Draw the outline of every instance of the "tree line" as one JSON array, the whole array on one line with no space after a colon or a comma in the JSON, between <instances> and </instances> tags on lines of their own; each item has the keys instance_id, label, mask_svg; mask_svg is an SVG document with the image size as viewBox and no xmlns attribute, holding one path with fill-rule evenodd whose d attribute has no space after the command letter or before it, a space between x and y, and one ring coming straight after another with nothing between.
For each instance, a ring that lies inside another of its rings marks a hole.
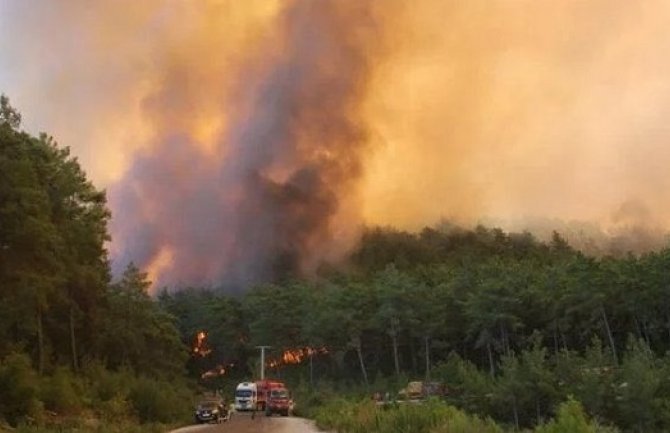
<instances>
[{"instance_id":1,"label":"tree line","mask_svg":"<svg viewBox=\"0 0 670 433\"><path fill-rule=\"evenodd\" d=\"M106 245L109 240L107 225L110 217L104 191L95 188L67 147L60 147L52 137L42 134L36 137L21 130L21 117L3 94L0 98L0 418L15 424L32 412L35 417L41 407L54 411L68 398L54 398L53 390L73 390L70 395L86 394L82 388L72 388L94 369L97 383L106 372L126 370L136 375L158 378L182 376L189 349L182 342L174 321L147 293L148 281L145 273L130 264L120 281L112 282ZM60 385L51 386L55 379Z\"/></svg>"},{"instance_id":2,"label":"tree line","mask_svg":"<svg viewBox=\"0 0 670 433\"><path fill-rule=\"evenodd\" d=\"M48 408L67 399L55 398L50 390L69 388L48 384L80 381L113 372L121 374L114 392L102 391L94 398L130 401L132 396L124 391L122 373L160 379L182 377L186 367L193 378L214 377L212 386L254 375L258 368L257 345L272 345L270 374L317 388L358 389L366 391L396 389L411 378L426 378L447 382L452 404L523 428L553 415L555 408L570 395L577 397L589 413L631 431L662 431L670 426L670 364L666 355L670 346L670 248L641 255L591 257L572 248L557 232L545 243L526 233L509 233L493 228L463 229L445 224L413 233L387 228L369 228L343 267L323 266L314 278L296 278L259 285L238 296L228 295L215 288L165 288L156 300L149 297L147 275L131 263L118 281L112 281L106 247L109 217L104 191L95 188L71 152L46 135L34 137L20 129L21 118L3 95L0 99L0 406L0 415L14 424L40 402ZM206 331L208 351L187 353L200 331ZM290 349L303 361L294 366L280 356ZM26 395L25 388L34 393L20 409L7 409ZM138 379L149 395L165 395ZM26 388L16 382L16 378L25 377Z\"/></svg>"},{"instance_id":3,"label":"tree line","mask_svg":"<svg viewBox=\"0 0 670 433\"><path fill-rule=\"evenodd\" d=\"M207 330L212 354L190 359L190 370L197 374L216 364L235 366L230 373L238 378L255 372L256 345L272 345L275 358L285 350L309 347L327 349L297 367L282 365L271 373L311 383L318 382L385 391L413 378L445 381L453 404L519 427L534 425L552 416L559 404L571 395L579 397L590 414L633 431L662 431L670 425L670 412L663 408L670 403L667 354L670 342L670 248L641 255L589 257L574 249L556 232L548 242L541 242L528 233L510 233L481 226L471 230L445 226L412 233L386 228L369 228L344 269L325 269L313 280L296 279L256 286L241 296L227 296L214 290L194 289L162 294L158 300L177 320L184 339L190 339L199 328Z\"/></svg>"}]
</instances>

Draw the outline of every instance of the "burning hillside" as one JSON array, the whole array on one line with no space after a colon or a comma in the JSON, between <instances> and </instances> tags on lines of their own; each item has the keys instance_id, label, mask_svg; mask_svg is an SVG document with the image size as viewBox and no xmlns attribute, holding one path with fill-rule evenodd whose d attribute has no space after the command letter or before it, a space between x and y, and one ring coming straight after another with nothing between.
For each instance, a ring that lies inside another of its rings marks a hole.
<instances>
[{"instance_id":1,"label":"burning hillside","mask_svg":"<svg viewBox=\"0 0 670 433\"><path fill-rule=\"evenodd\" d=\"M224 116L227 125L206 144L188 119L174 125L176 110L192 96L186 89L198 77L189 64L177 64L160 91L147 101L147 108L157 121L158 135L151 150L138 157L123 179L112 191L113 202L125 212L116 214L113 226L124 256L148 268L159 282L187 281L193 283L223 282L234 290L254 282L303 273L340 250L337 246L351 241L351 230L344 227L353 211L364 158L368 150L368 127L359 114L371 69L377 29L369 1L333 2L293 1L274 18L274 27L258 41L254 56L245 60L234 80L234 93L219 102L228 107ZM216 117L204 126L216 129Z\"/></svg>"},{"instance_id":2,"label":"burning hillside","mask_svg":"<svg viewBox=\"0 0 670 433\"><path fill-rule=\"evenodd\" d=\"M0 44L7 66L0 74L0 86L32 122L26 128L50 131L63 145L70 145L96 183L108 187L112 216L110 248L116 272L131 260L149 272L156 285L214 285L237 291L254 282L310 272L322 261L337 261L356 238L363 224L415 229L446 218L465 226L492 221L506 229L545 232L566 227L581 239L583 226L616 238L616 249L656 247L670 226L668 127L665 114L670 106L670 60L662 54L670 43L670 8L665 0L632 1L440 0L283 0L120 1L90 3L74 0L38 6L19 1L0 3Z\"/></svg>"}]
</instances>

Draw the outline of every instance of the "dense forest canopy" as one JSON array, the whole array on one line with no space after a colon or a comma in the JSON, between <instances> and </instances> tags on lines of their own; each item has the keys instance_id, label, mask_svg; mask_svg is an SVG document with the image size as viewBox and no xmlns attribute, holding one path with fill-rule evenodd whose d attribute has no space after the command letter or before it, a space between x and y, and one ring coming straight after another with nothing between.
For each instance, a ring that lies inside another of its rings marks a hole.
<instances>
[{"instance_id":1,"label":"dense forest canopy","mask_svg":"<svg viewBox=\"0 0 670 433\"><path fill-rule=\"evenodd\" d=\"M240 298L196 288L170 294L166 289L158 298L162 306L176 316L182 335L190 339L199 330L207 330L208 348L206 356L194 356L189 363L190 370L213 383L229 383L256 372L257 345L273 345L273 374L309 383L347 384L381 392L398 389L408 379L426 378L446 382L452 403L471 412L491 416L514 426L529 426L551 417L558 405L571 395L581 401L592 415L632 431L662 431L670 425L667 411L670 364L665 356L670 344L670 248L638 256L593 258L573 249L557 232L549 243L540 242L528 233L508 233L479 226L474 230L451 229L444 231L427 228L418 234L380 228L370 229L363 237L346 270L325 269L315 280L294 279L256 286ZM294 353L301 354L299 366L294 366ZM207 372L226 372L218 376Z\"/></svg>"},{"instance_id":2,"label":"dense forest canopy","mask_svg":"<svg viewBox=\"0 0 670 433\"><path fill-rule=\"evenodd\" d=\"M413 233L387 228L368 228L343 267L324 266L310 279L296 275L252 287L239 296L204 287L164 288L155 299L149 296L147 274L131 263L117 281L112 281L106 247L109 218L104 191L94 188L75 157L45 134L36 138L20 130L21 117L3 96L0 109L0 401L0 415L13 425L39 409L38 401L55 411L63 401L54 390L71 389L64 384L133 372L133 386L116 378L118 398L138 403L132 413L147 421L160 412L146 410L146 395L171 395L179 406L179 391L159 392L150 381L180 378L187 373L204 388L224 388L259 371L256 345L271 345L267 369L293 384L318 389L395 391L410 378L425 378L446 382L451 403L469 412L487 415L513 426L531 426L552 416L559 404L574 396L590 414L629 431L666 431L670 424L670 295L670 249L635 255L591 257L571 247L558 232L546 243L531 235L480 226L470 230L445 225ZM93 397L105 401L116 397L106 384Z\"/></svg>"},{"instance_id":3,"label":"dense forest canopy","mask_svg":"<svg viewBox=\"0 0 670 433\"><path fill-rule=\"evenodd\" d=\"M95 188L87 178L76 158L47 135L33 136L20 130L21 116L11 106L6 96L0 97L0 423L43 422L45 409L63 414L79 411L88 405L101 411L109 401L128 401L116 413L118 422L126 417L168 421L184 412L153 411L148 416L145 390L157 385L162 378L183 376L187 350L181 340L173 320L147 293L149 283L144 273L131 264L117 283L111 281L106 244L109 239L107 228L110 214L106 206L105 192ZM170 396L177 395L177 389L164 385L160 392Z\"/></svg>"}]
</instances>

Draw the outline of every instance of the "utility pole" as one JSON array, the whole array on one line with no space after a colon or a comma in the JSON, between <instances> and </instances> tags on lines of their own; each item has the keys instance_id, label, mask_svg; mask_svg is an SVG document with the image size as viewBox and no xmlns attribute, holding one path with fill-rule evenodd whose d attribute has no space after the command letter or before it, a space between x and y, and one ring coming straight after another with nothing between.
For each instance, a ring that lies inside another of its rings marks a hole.
<instances>
[{"instance_id":1,"label":"utility pole","mask_svg":"<svg viewBox=\"0 0 670 433\"><path fill-rule=\"evenodd\" d=\"M273 346L256 346L257 349L260 349L261 353L260 366L260 380L264 380L265 378L265 352L266 350L271 348Z\"/></svg>"}]
</instances>

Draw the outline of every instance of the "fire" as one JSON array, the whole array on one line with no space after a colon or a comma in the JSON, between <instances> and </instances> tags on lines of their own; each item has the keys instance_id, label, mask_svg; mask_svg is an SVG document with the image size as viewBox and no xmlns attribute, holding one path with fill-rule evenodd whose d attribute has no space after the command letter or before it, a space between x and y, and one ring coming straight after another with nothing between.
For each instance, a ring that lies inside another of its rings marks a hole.
<instances>
[{"instance_id":1,"label":"fire","mask_svg":"<svg viewBox=\"0 0 670 433\"><path fill-rule=\"evenodd\" d=\"M336 261L363 224L415 229L447 218L465 225L489 222L507 229L556 229L557 220L601 223L605 228L620 224L670 228L666 167L670 164L665 114L670 91L667 81L670 58L658 55L670 40L667 24L670 12L665 0L603 2L510 0L466 1L423 0L418 2L359 0L223 0L171 1L147 0L139 2L59 2L57 7L34 8L30 2L3 2L2 16L22 18L2 21L3 60L12 67L0 75L26 117L49 130L80 157L95 183L109 189L113 264L119 274L131 260L148 272L155 285L218 285L240 290L260 280L271 279L279 257L296 257L285 275L316 270L321 260ZM60 35L44 42L34 28ZM628 201L649 207L649 212L631 210ZM578 238L583 226L565 225ZM40 54L45 47L61 61ZM81 41L83 49L72 49L71 41ZM111 66L107 58L124 58Z\"/></svg>"},{"instance_id":2,"label":"fire","mask_svg":"<svg viewBox=\"0 0 670 433\"><path fill-rule=\"evenodd\" d=\"M196 334L194 343L192 348L192 352L194 356L205 357L210 354L212 350L208 347L207 342L207 333L204 331L200 331Z\"/></svg>"},{"instance_id":3,"label":"fire","mask_svg":"<svg viewBox=\"0 0 670 433\"><path fill-rule=\"evenodd\" d=\"M230 363L225 366L221 364L217 365L216 367L205 372L201 374L200 378L204 380L221 376L224 376L227 372L227 371L235 366L235 363Z\"/></svg>"},{"instance_id":4,"label":"fire","mask_svg":"<svg viewBox=\"0 0 670 433\"><path fill-rule=\"evenodd\" d=\"M225 375L226 371L225 367L221 365L219 365L213 369L209 370L205 372L201 375L201 379L207 379L211 378Z\"/></svg>"},{"instance_id":5,"label":"fire","mask_svg":"<svg viewBox=\"0 0 670 433\"><path fill-rule=\"evenodd\" d=\"M310 347L302 347L304 348L289 349L285 350L279 358L269 360L267 367L274 368L284 365L288 365L299 364L315 355L321 355L329 353L328 349L325 347L314 348Z\"/></svg>"}]
</instances>

